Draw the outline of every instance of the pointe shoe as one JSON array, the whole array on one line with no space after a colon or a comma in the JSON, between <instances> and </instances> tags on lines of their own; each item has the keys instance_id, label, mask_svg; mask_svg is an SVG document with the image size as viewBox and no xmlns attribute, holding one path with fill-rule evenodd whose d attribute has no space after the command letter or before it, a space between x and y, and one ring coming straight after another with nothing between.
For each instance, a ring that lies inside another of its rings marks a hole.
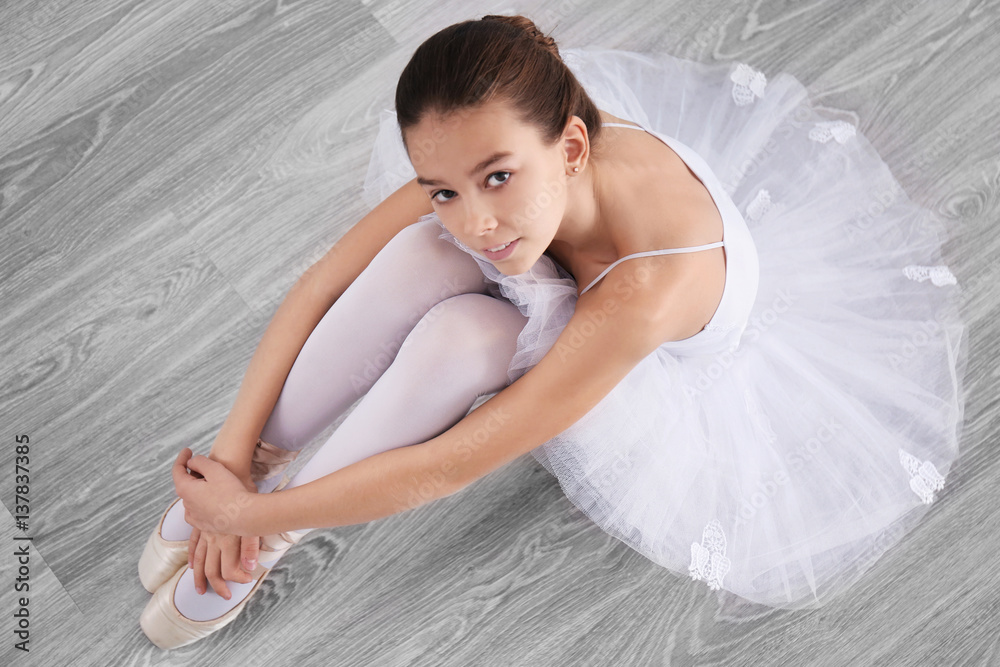
<instances>
[{"instance_id":1,"label":"pointe shoe","mask_svg":"<svg viewBox=\"0 0 1000 667\"><path fill-rule=\"evenodd\" d=\"M277 534L262 537L258 564L253 573L254 585L246 597L232 609L218 618L207 621L195 621L182 615L174 603L175 591L180 580L190 569L186 565L180 569L154 593L141 614L140 625L147 638L161 649L179 648L199 640L230 624L242 611L251 597L256 594L270 570L270 566L293 545L298 543L307 532L288 531Z\"/></svg>"},{"instance_id":2,"label":"pointe shoe","mask_svg":"<svg viewBox=\"0 0 1000 667\"><path fill-rule=\"evenodd\" d=\"M188 561L189 540L165 540L161 533L163 522L167 514L181 498L176 498L161 516L156 528L149 536L138 564L139 577L143 586L148 592L153 593ZM251 462L251 480L256 481L267 479L285 470L300 452L282 449L258 439ZM283 475L282 480L272 492L280 490L290 482L288 475Z\"/></svg>"}]
</instances>

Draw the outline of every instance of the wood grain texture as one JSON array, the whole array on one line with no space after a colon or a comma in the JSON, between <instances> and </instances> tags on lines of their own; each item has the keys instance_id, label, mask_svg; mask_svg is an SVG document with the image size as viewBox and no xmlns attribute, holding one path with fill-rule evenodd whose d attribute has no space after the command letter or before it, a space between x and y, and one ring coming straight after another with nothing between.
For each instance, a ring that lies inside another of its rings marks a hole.
<instances>
[{"instance_id":1,"label":"wood grain texture","mask_svg":"<svg viewBox=\"0 0 1000 667\"><path fill-rule=\"evenodd\" d=\"M31 653L12 649L14 559L0 556L1 664L76 665L202 664L403 665L1000 665L1000 579L994 566L998 516L998 319L1000 157L999 6L996 2L929 3L916 0L832 2L678 2L566 0L559 3L222 1L113 2L0 4L0 343L2 447L3 553L14 543L14 435L31 436ZM751 623L731 624L713 617L714 598L703 584L665 572L593 525L565 499L555 480L528 457L431 506L368 524L313 532L285 557L238 620L209 639L171 653L158 650L141 633L137 619L148 598L135 567L149 532L174 494L168 467L182 446L205 454L233 401L250 357L271 316L296 278L368 210L359 196L380 109L390 108L397 75L419 42L447 24L489 13L524 13L565 47L592 45L663 52L705 62L746 61L770 76L787 71L808 86L814 103L847 113L881 154L910 197L942 216L952 235L945 254L961 285L970 338L964 449L941 496L920 527L883 557L848 594L815 612L781 612Z\"/></svg>"}]
</instances>

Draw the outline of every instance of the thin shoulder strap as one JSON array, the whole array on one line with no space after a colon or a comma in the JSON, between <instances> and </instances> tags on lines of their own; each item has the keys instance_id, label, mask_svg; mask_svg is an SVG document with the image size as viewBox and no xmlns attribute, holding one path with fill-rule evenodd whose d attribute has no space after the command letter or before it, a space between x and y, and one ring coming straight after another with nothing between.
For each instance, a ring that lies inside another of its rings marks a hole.
<instances>
[{"instance_id":1,"label":"thin shoulder strap","mask_svg":"<svg viewBox=\"0 0 1000 667\"><path fill-rule=\"evenodd\" d=\"M645 128L637 125L624 124L620 123L606 122L601 124L603 126L622 127L634 129L641 130L645 131Z\"/></svg>"},{"instance_id":2,"label":"thin shoulder strap","mask_svg":"<svg viewBox=\"0 0 1000 667\"><path fill-rule=\"evenodd\" d=\"M581 296L594 286L598 282L612 269L620 263L629 259L668 254L700 251L717 247L724 246L724 241L721 241L703 245L679 248L656 250L638 252L624 256L618 259L601 272L581 293Z\"/></svg>"}]
</instances>

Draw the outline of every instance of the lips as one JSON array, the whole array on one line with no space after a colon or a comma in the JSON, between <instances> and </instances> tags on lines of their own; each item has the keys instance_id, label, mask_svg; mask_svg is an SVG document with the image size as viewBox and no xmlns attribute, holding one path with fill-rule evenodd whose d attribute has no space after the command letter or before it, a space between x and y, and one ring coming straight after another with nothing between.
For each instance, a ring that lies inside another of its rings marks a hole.
<instances>
[{"instance_id":1,"label":"lips","mask_svg":"<svg viewBox=\"0 0 1000 667\"><path fill-rule=\"evenodd\" d=\"M483 248L484 251L493 252L498 252L508 245L514 241L510 241L505 243L492 246L487 248Z\"/></svg>"},{"instance_id":2,"label":"lips","mask_svg":"<svg viewBox=\"0 0 1000 667\"><path fill-rule=\"evenodd\" d=\"M483 251L487 258L497 261L505 259L513 253L517 247L520 239L517 238L504 245L501 250L494 251L484 247Z\"/></svg>"}]
</instances>

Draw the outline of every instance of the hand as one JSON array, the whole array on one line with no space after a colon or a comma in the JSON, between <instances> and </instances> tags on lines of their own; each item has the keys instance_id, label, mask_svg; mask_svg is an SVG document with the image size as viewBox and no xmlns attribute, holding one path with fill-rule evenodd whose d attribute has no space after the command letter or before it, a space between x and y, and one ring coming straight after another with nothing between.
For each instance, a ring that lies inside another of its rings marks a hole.
<instances>
[{"instance_id":1,"label":"hand","mask_svg":"<svg viewBox=\"0 0 1000 667\"><path fill-rule=\"evenodd\" d=\"M178 456L172 468L172 475L177 495L182 498L185 509L185 521L194 528L202 531L235 535L250 535L247 526L247 509L251 504L252 498L251 493L256 493L256 487L248 480L241 480L224 465L203 456L192 456L191 449L184 447ZM199 476L188 473L188 468Z\"/></svg>"},{"instance_id":2,"label":"hand","mask_svg":"<svg viewBox=\"0 0 1000 667\"><path fill-rule=\"evenodd\" d=\"M251 574L256 565L259 549L260 538L201 531L193 527L190 539L188 565L193 571L195 586L198 593L203 594L207 590L206 579L218 595L228 600L232 597L225 581L249 583L253 580Z\"/></svg>"}]
</instances>

